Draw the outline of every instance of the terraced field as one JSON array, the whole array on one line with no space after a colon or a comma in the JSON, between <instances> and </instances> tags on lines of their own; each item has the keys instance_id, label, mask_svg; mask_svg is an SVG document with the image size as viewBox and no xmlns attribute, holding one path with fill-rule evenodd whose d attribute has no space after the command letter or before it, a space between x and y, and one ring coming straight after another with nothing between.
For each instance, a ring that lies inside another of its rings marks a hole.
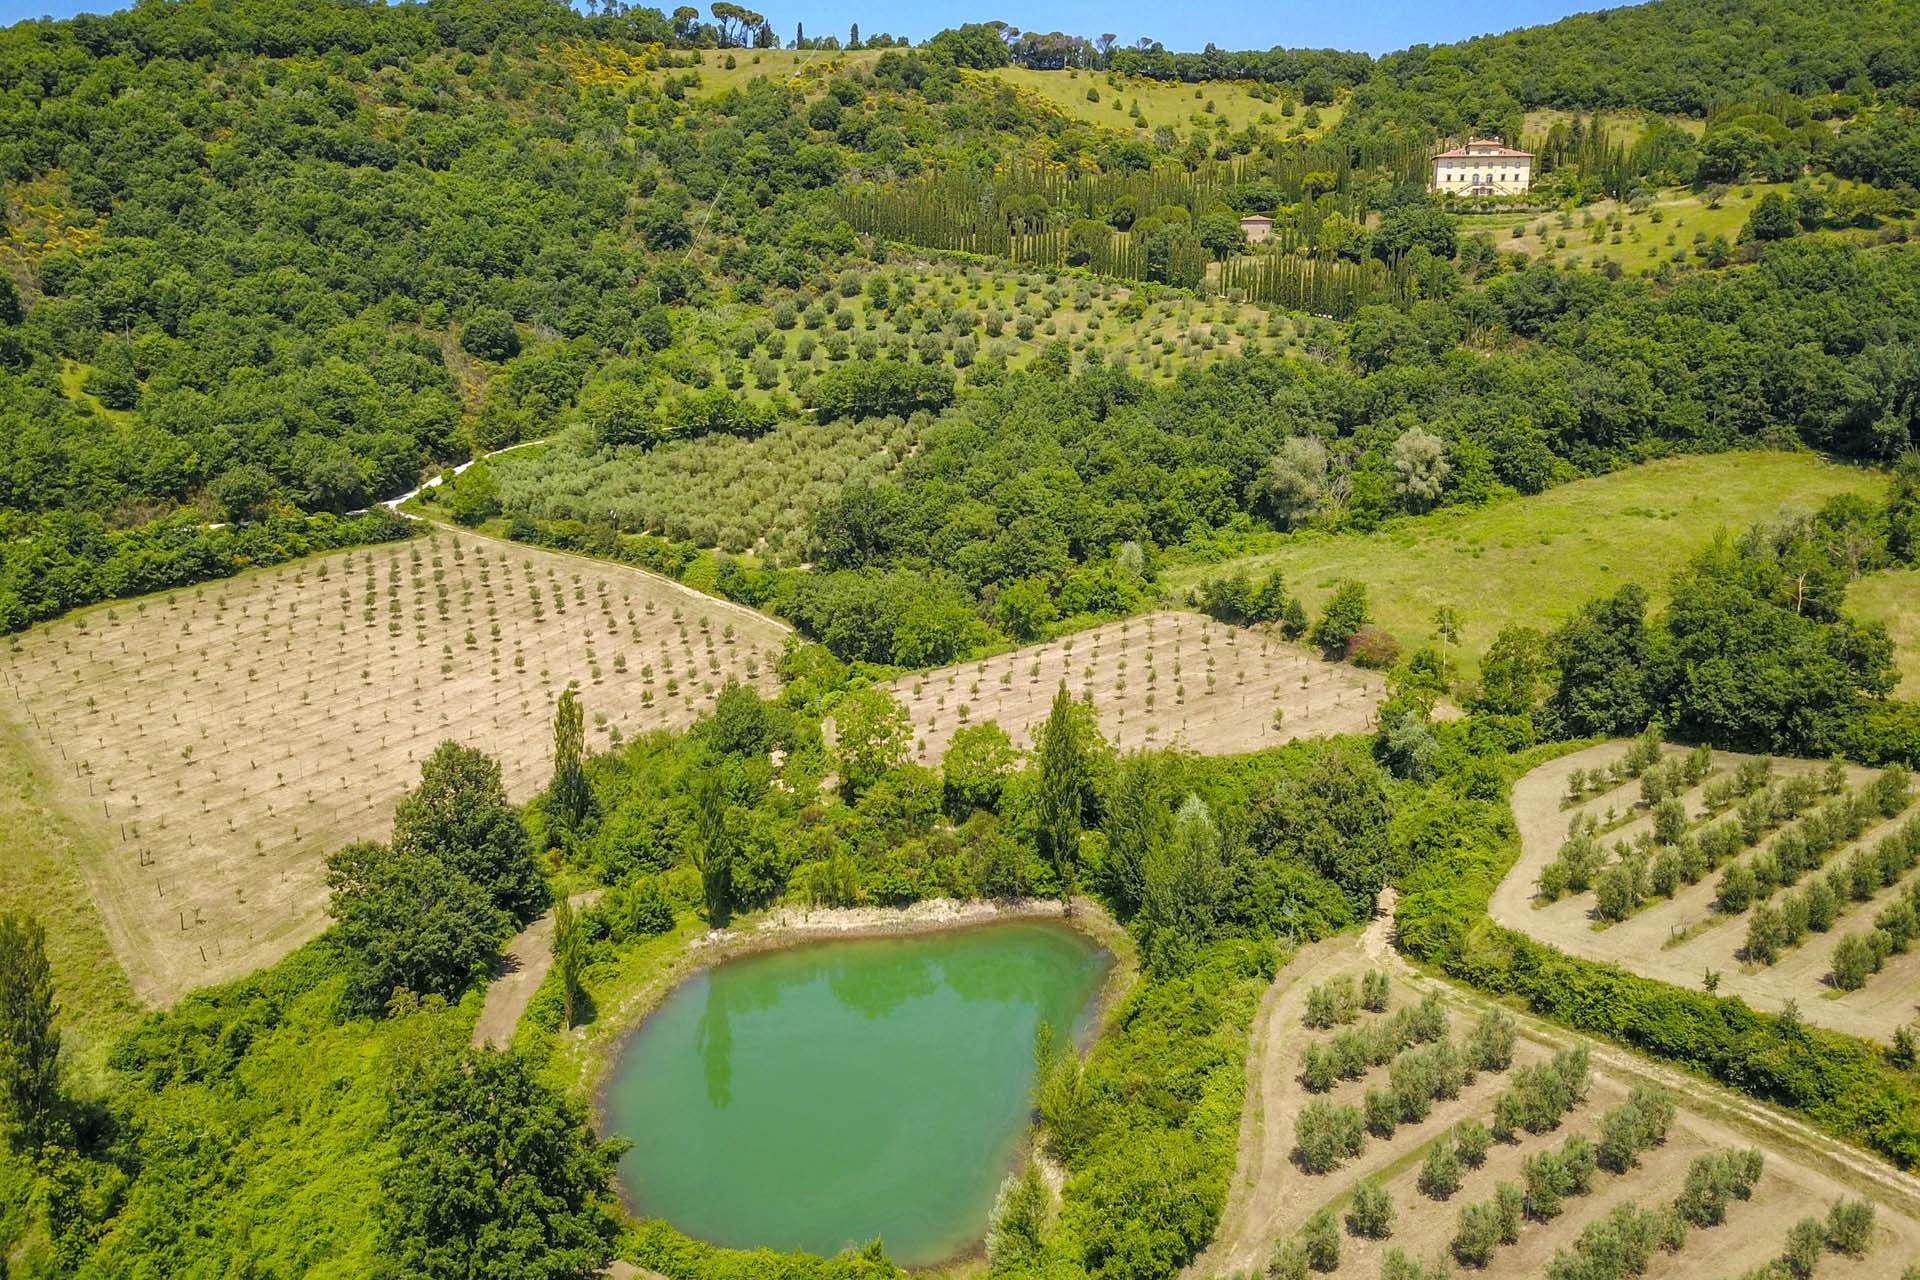
<instances>
[{"instance_id":1,"label":"terraced field","mask_svg":"<svg viewBox=\"0 0 1920 1280\"><path fill-rule=\"evenodd\" d=\"M394 805L436 743L451 737L497 757L512 798L526 800L547 778L553 700L569 683L580 686L595 749L651 728L690 724L730 676L769 689L787 629L768 618L646 573L445 531L408 543L358 550L87 612L13 638L0 658L0 724L23 743L78 833L69 841L136 994L165 1003L187 988L251 971L316 933L325 921L324 856L341 843L386 835Z\"/></svg>"}]
</instances>

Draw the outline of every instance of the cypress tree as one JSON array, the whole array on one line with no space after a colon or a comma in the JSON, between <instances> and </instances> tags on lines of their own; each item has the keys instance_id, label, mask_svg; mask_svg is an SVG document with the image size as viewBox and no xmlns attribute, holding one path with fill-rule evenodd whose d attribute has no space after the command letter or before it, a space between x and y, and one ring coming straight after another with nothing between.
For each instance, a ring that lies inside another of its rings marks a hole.
<instances>
[{"instance_id":1,"label":"cypress tree","mask_svg":"<svg viewBox=\"0 0 1920 1280\"><path fill-rule=\"evenodd\" d=\"M33 1146L49 1137L58 1101L58 1062L61 1036L54 1024L58 1012L42 926L32 916L9 913L0 917L0 1126L7 1127L17 1147Z\"/></svg>"}]
</instances>

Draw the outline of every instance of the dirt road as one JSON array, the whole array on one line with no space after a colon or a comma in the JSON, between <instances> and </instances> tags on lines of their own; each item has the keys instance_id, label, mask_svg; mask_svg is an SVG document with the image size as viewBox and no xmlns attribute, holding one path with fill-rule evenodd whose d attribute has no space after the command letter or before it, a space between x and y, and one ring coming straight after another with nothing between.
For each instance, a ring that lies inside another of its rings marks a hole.
<instances>
[{"instance_id":1,"label":"dirt road","mask_svg":"<svg viewBox=\"0 0 1920 1280\"><path fill-rule=\"evenodd\" d=\"M1920 1014L1920 951L1894 957L1862 990L1841 994L1825 984L1836 946L1847 932L1869 927L1876 913L1904 892L1904 885L1885 890L1867 904L1843 903L1843 914L1831 932L1812 935L1771 966L1744 964L1738 953L1745 941L1748 916L1722 917L1712 906L1720 876L1710 875L1616 924L1598 929L1592 917L1594 893L1574 894L1543 906L1534 899L1541 869L1556 856L1576 815L1587 813L1603 819L1609 808L1627 816L1640 793L1632 782L1569 807L1561 807L1568 775L1575 769L1601 767L1622 755L1626 744L1612 741L1551 761L1528 773L1513 787L1512 804L1522 844L1521 856L1496 890L1488 909L1494 921L1575 956L1618 965L1642 975L1698 991L1708 969L1719 975L1719 994L1739 997L1755 1008L1778 1013L1792 999L1807 1022L1886 1043L1896 1027ZM1876 824L1848 847L1868 848L1907 820L1913 809ZM1605 845L1633 838L1651 825L1644 812L1605 834ZM1822 770L1822 762L1775 759L1774 776ZM1726 772L1752 757L1716 751L1715 766ZM1691 817L1702 813L1702 787L1694 787L1684 797ZM1863 786L1877 771L1850 767L1851 785ZM1742 857L1769 848L1778 830ZM1830 855L1829 866L1848 856L1845 850Z\"/></svg>"},{"instance_id":2,"label":"dirt road","mask_svg":"<svg viewBox=\"0 0 1920 1280\"><path fill-rule=\"evenodd\" d=\"M1184 1280L1206 1280L1264 1268L1276 1241L1288 1237L1322 1206L1341 1201L1357 1179L1375 1175L1398 1187L1415 1175L1413 1154L1465 1116L1484 1114L1502 1079L1491 1075L1387 1142L1371 1141L1361 1156L1330 1178L1303 1174L1291 1161L1294 1118L1311 1095L1297 1079L1303 1015L1308 989L1326 977L1371 966L1385 969L1407 999L1435 991L1453 1012L1456 1029L1493 1002L1477 993L1415 971L1391 947L1391 890L1370 927L1305 947L1274 977L1251 1031L1247 1093L1233 1184L1212 1244L1183 1273ZM1739 1239L1700 1236L1698 1248L1718 1250L1714 1265L1736 1254L1757 1264L1777 1252L1787 1221L1844 1194L1868 1194L1880 1207L1888 1241L1857 1274L1897 1276L1901 1258L1920 1256L1920 1180L1816 1131L1810 1124L1726 1089L1524 1014L1514 1014L1522 1037L1521 1060L1539 1060L1565 1044L1587 1044L1596 1078L1596 1099L1613 1100L1640 1083L1671 1091L1684 1113L1672 1150L1616 1190L1644 1189L1649 1199L1672 1194L1682 1152L1756 1144L1768 1150L1769 1181ZM1540 1275L1562 1235L1578 1230L1580 1215L1572 1213L1553 1225L1530 1225L1522 1244L1504 1252L1486 1274L1493 1277ZM1409 1187L1396 1198L1406 1214L1423 1214L1393 1240L1429 1253L1445 1247L1457 1206L1432 1206ZM1704 1261L1691 1250L1672 1260L1680 1276ZM1358 1102L1357 1083L1338 1087L1335 1101ZM1349 1239L1348 1248L1365 1253L1369 1246Z\"/></svg>"},{"instance_id":3,"label":"dirt road","mask_svg":"<svg viewBox=\"0 0 1920 1280\"><path fill-rule=\"evenodd\" d=\"M505 969L487 988L481 1013L474 1029L472 1041L475 1046L506 1048L531 999L552 967L553 915L551 908L510 940L504 949ZM573 895L568 901L577 912L601 896L598 889Z\"/></svg>"}]
</instances>

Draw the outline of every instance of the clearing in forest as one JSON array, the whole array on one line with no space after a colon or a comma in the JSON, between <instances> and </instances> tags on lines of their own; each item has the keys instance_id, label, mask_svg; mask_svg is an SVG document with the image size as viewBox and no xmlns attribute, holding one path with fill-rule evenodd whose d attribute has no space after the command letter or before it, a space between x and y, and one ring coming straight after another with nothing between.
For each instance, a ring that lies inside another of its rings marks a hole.
<instances>
[{"instance_id":1,"label":"clearing in forest","mask_svg":"<svg viewBox=\"0 0 1920 1280\"><path fill-rule=\"evenodd\" d=\"M1108 740L1121 749L1176 747L1205 754L1245 753L1300 738L1366 731L1385 692L1380 674L1325 660L1266 631L1230 626L1195 613L1168 611L1125 619L993 657L900 678L887 687L912 716L917 762L938 765L957 729L994 720L1021 746L1045 719L1063 679L1074 697L1091 700Z\"/></svg>"},{"instance_id":2,"label":"clearing in forest","mask_svg":"<svg viewBox=\"0 0 1920 1280\"><path fill-rule=\"evenodd\" d=\"M91 838L73 843L119 959L141 998L165 1003L187 989L252 971L310 937L325 924L324 856L345 842L387 836L395 800L417 780L418 765L442 739L455 739L496 756L513 799L527 799L547 778L553 701L569 683L580 686L594 743L603 748L642 731L691 723L730 677L770 690L787 629L768 618L650 574L443 530L409 542L365 548L89 611L12 638L1 658L0 722L33 752L68 814Z\"/></svg>"},{"instance_id":3,"label":"clearing in forest","mask_svg":"<svg viewBox=\"0 0 1920 1280\"><path fill-rule=\"evenodd\" d=\"M1427 1265L1424 1275L1482 1275L1491 1280L1527 1280L1546 1275L1556 1255L1598 1246L1603 1222L1646 1245L1650 1280L1736 1277L1783 1255L1796 1220L1827 1217L1835 1203L1869 1199L1875 1210L1861 1255L1817 1249L1819 1276L1893 1280L1920 1251L1920 1183L1760 1103L1502 1007L1476 993L1411 971L1387 945L1389 918L1383 915L1365 935L1346 934L1305 948L1275 977L1254 1023L1236 1171L1213 1243L1184 1273L1188 1280L1243 1274L1325 1274L1374 1280L1391 1250ZM1338 1255L1331 1266L1307 1272L1299 1256L1275 1256L1315 1238Z\"/></svg>"},{"instance_id":4,"label":"clearing in forest","mask_svg":"<svg viewBox=\"0 0 1920 1280\"><path fill-rule=\"evenodd\" d=\"M1494 920L1570 953L1682 986L1739 997L1754 1007L1776 1012L1792 1001L1807 1021L1885 1043L1920 1013L1920 806L1904 773L1635 743L1607 742L1544 764L1516 782L1512 797L1523 853L1491 899Z\"/></svg>"},{"instance_id":5,"label":"clearing in forest","mask_svg":"<svg viewBox=\"0 0 1920 1280\"><path fill-rule=\"evenodd\" d=\"M1256 576L1278 568L1309 609L1317 610L1343 578L1366 584L1374 619L1408 648L1435 641L1435 612L1449 606L1461 617L1460 649L1469 667L1508 623L1549 630L1587 600L1636 582L1658 596L1671 573L1722 530L1735 534L1757 521L1812 511L1834 494L1879 497L1886 483L1883 473L1822 460L1811 454L1758 451L1665 459L1482 507L1455 507L1395 522L1373 533L1271 535L1271 547L1223 563L1175 568L1164 574L1170 588L1181 595L1204 580L1244 570Z\"/></svg>"}]
</instances>

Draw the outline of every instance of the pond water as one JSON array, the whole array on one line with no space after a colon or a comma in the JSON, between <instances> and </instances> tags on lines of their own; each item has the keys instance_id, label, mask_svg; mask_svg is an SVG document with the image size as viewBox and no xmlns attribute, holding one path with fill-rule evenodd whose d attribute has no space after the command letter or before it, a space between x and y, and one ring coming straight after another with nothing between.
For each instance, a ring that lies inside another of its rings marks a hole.
<instances>
[{"instance_id":1,"label":"pond water","mask_svg":"<svg viewBox=\"0 0 1920 1280\"><path fill-rule=\"evenodd\" d=\"M608 1124L636 1144L621 1160L620 1174L635 1210L719 1245L833 1252L881 1235L893 1259L907 1266L943 1261L979 1244L999 1184L1011 1168L1026 1130L1038 1023L1084 1032L1111 956L1085 936L1058 922L1022 921L904 937L829 941L750 956L718 965L679 986L624 1046L604 1097Z\"/></svg>"}]
</instances>

